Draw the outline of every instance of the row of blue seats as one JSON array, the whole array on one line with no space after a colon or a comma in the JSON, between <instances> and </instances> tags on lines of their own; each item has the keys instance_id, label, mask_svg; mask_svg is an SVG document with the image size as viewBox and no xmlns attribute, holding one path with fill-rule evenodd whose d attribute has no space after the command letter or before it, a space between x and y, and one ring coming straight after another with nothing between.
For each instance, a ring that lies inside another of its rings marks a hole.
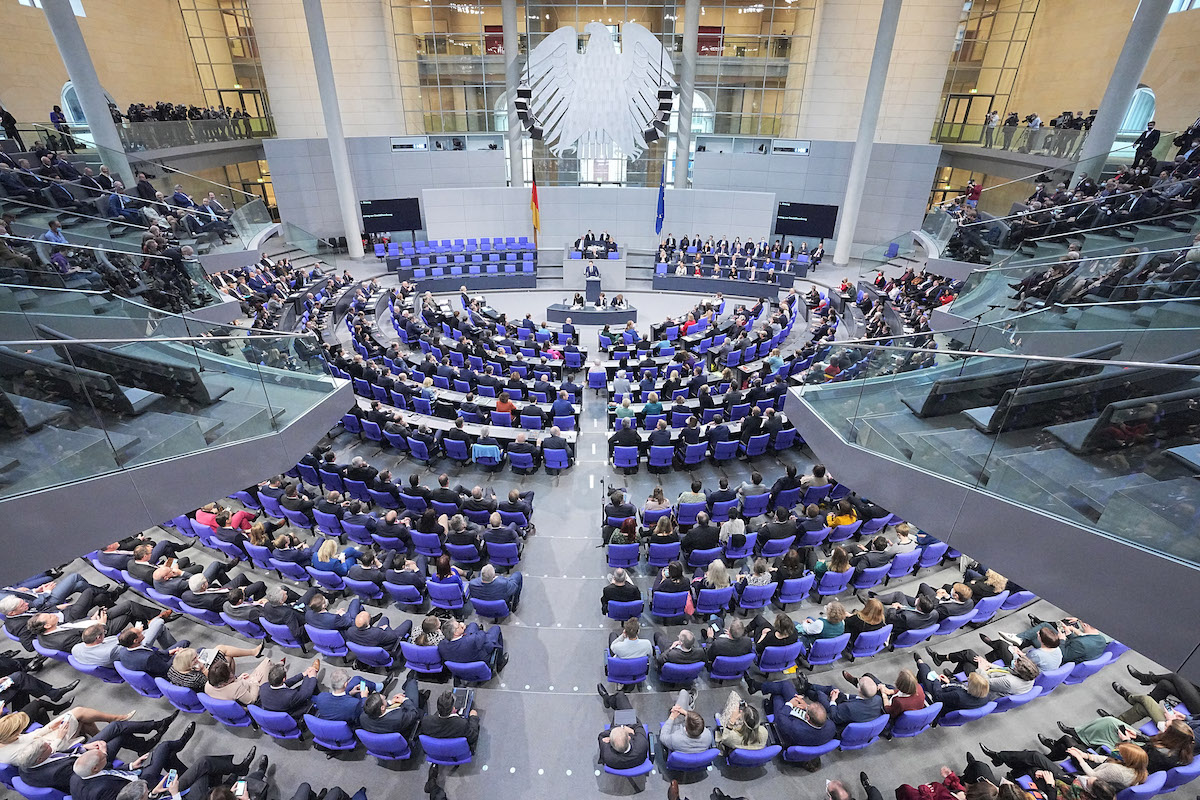
<instances>
[{"instance_id":1,"label":"row of blue seats","mask_svg":"<svg viewBox=\"0 0 1200 800\"><path fill-rule=\"evenodd\" d=\"M570 250L568 253L568 259L573 260L579 260L585 258L582 252L575 250ZM619 260L620 256L619 252L614 250L607 253L607 255L598 257L604 260Z\"/></svg>"},{"instance_id":2,"label":"row of blue seats","mask_svg":"<svg viewBox=\"0 0 1200 800\"><path fill-rule=\"evenodd\" d=\"M804 442L793 427L780 431L772 443L770 434L753 435L746 443L735 439L716 443L713 447L704 441L686 445L682 451L677 451L675 446L651 446L645 458L650 469L660 468L666 470L673 467L678 453L680 464L686 467L698 466L710 458L719 463L724 463L738 457L751 458L774 452L781 452ZM612 465L616 468L636 473L642 458L640 448L636 446L616 446L613 452Z\"/></svg>"},{"instance_id":3,"label":"row of blue seats","mask_svg":"<svg viewBox=\"0 0 1200 800\"><path fill-rule=\"evenodd\" d=\"M443 266L437 266L427 269L429 259L422 259L425 263L421 266L413 267L409 264L401 264L402 269L412 268L411 278L415 280L451 278L455 277L506 274L510 275L519 274L536 274L536 267L534 262L530 260L520 262L518 270L518 262L510 261L503 264L495 262L484 265L480 264L473 264L469 265L457 264L449 265L448 269Z\"/></svg>"},{"instance_id":4,"label":"row of blue seats","mask_svg":"<svg viewBox=\"0 0 1200 800\"><path fill-rule=\"evenodd\" d=\"M500 254L492 253L485 258L483 254L475 254L468 257L463 255L444 256L420 256L415 259L416 265L421 266L454 264L511 263L521 262L532 263L536 262L535 253L527 251L522 254L510 251L501 258ZM414 259L410 257L401 257L398 265L402 268L414 266Z\"/></svg>"},{"instance_id":5,"label":"row of blue seats","mask_svg":"<svg viewBox=\"0 0 1200 800\"><path fill-rule=\"evenodd\" d=\"M386 256L395 257L402 252L407 254L418 253L456 253L497 250L534 250L534 243L526 236L519 237L490 237L464 239L420 240L413 242L392 242L374 245L376 255L380 255L381 248Z\"/></svg>"}]
</instances>

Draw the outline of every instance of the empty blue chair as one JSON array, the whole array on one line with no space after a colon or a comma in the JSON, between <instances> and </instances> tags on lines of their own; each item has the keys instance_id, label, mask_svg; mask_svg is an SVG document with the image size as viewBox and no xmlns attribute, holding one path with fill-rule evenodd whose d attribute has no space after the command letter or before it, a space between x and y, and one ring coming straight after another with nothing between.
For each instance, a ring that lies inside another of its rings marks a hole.
<instances>
[{"instance_id":1,"label":"empty blue chair","mask_svg":"<svg viewBox=\"0 0 1200 800\"><path fill-rule=\"evenodd\" d=\"M507 602L503 599L491 600L473 599L471 601L472 606L476 614L482 617L491 619L496 623L510 615L510 609Z\"/></svg>"},{"instance_id":2,"label":"empty blue chair","mask_svg":"<svg viewBox=\"0 0 1200 800\"><path fill-rule=\"evenodd\" d=\"M921 554L919 550L914 550L909 552L896 555L892 560L884 579L885 586L892 578L902 578L913 572L916 563Z\"/></svg>"},{"instance_id":3,"label":"empty blue chair","mask_svg":"<svg viewBox=\"0 0 1200 800\"><path fill-rule=\"evenodd\" d=\"M709 676L711 680L740 680L749 668L755 662L756 654L752 652L741 656L718 656L714 658L709 670Z\"/></svg>"},{"instance_id":4,"label":"empty blue chair","mask_svg":"<svg viewBox=\"0 0 1200 800\"><path fill-rule=\"evenodd\" d=\"M666 764L667 769L686 772L707 769L720 754L720 750L712 748L698 753L683 753L675 751L669 751L667 755Z\"/></svg>"},{"instance_id":5,"label":"empty blue chair","mask_svg":"<svg viewBox=\"0 0 1200 800\"><path fill-rule=\"evenodd\" d=\"M690 684L698 677L705 667L704 661L699 661L687 664L681 664L667 661L659 668L659 678L662 683L673 685Z\"/></svg>"},{"instance_id":6,"label":"empty blue chair","mask_svg":"<svg viewBox=\"0 0 1200 800\"><path fill-rule=\"evenodd\" d=\"M154 681L155 685L171 704L181 711L188 713L202 713L205 708L199 702L196 692L188 688L174 685L165 679L155 677Z\"/></svg>"},{"instance_id":7,"label":"empty blue chair","mask_svg":"<svg viewBox=\"0 0 1200 800\"><path fill-rule=\"evenodd\" d=\"M722 557L723 553L723 548L717 547L715 548L694 550L688 555L687 564L691 569L700 568L707 568L711 562Z\"/></svg>"},{"instance_id":8,"label":"empty blue chair","mask_svg":"<svg viewBox=\"0 0 1200 800\"><path fill-rule=\"evenodd\" d=\"M1124 788L1116 794L1116 800L1139 800L1153 797L1159 793L1165 784L1167 772L1163 771L1150 773L1143 783Z\"/></svg>"},{"instance_id":9,"label":"empty blue chair","mask_svg":"<svg viewBox=\"0 0 1200 800\"><path fill-rule=\"evenodd\" d=\"M761 494L746 496L743 501L742 514L743 518L748 520L766 513L770 500L770 495L768 491Z\"/></svg>"},{"instance_id":10,"label":"empty blue chair","mask_svg":"<svg viewBox=\"0 0 1200 800\"><path fill-rule=\"evenodd\" d=\"M827 542L832 543L837 543L845 541L851 538L858 530L861 526L861 521L847 524L834 526L827 538Z\"/></svg>"},{"instance_id":11,"label":"empty blue chair","mask_svg":"<svg viewBox=\"0 0 1200 800\"><path fill-rule=\"evenodd\" d=\"M1029 691L1018 695L1010 695L998 697L996 701L996 713L1003 713L1014 708L1027 704L1041 695L1043 691L1041 687L1035 684Z\"/></svg>"},{"instance_id":12,"label":"empty blue chair","mask_svg":"<svg viewBox=\"0 0 1200 800\"><path fill-rule=\"evenodd\" d=\"M320 628L305 624L304 628L316 650L327 657L345 657L348 652L344 638L339 631Z\"/></svg>"},{"instance_id":13,"label":"empty blue chair","mask_svg":"<svg viewBox=\"0 0 1200 800\"><path fill-rule=\"evenodd\" d=\"M162 692L155 683L153 677L144 672L129 669L118 661L114 663L114 669L121 679L143 697L157 699L163 697Z\"/></svg>"},{"instance_id":14,"label":"empty blue chair","mask_svg":"<svg viewBox=\"0 0 1200 800\"><path fill-rule=\"evenodd\" d=\"M609 568L627 568L636 567L640 559L640 545L636 543L629 544L609 544L607 550L608 564Z\"/></svg>"},{"instance_id":15,"label":"empty blue chair","mask_svg":"<svg viewBox=\"0 0 1200 800\"><path fill-rule=\"evenodd\" d=\"M197 698L203 707L217 720L228 727L248 727L252 725L253 721L246 709L238 701L215 699L203 693L198 693Z\"/></svg>"},{"instance_id":16,"label":"empty blue chair","mask_svg":"<svg viewBox=\"0 0 1200 800\"><path fill-rule=\"evenodd\" d=\"M614 448L613 463L614 468L637 472L639 460L639 449L635 446L620 446Z\"/></svg>"},{"instance_id":17,"label":"empty blue chair","mask_svg":"<svg viewBox=\"0 0 1200 800\"><path fill-rule=\"evenodd\" d=\"M894 639L891 646L892 650L903 649L917 645L925 641L936 633L938 625L931 625L926 627L917 629L907 630L903 632Z\"/></svg>"},{"instance_id":18,"label":"empty blue chair","mask_svg":"<svg viewBox=\"0 0 1200 800\"><path fill-rule=\"evenodd\" d=\"M796 539L795 535L783 538L769 539L764 542L762 548L760 555L765 558L770 559L785 555L792 546Z\"/></svg>"},{"instance_id":19,"label":"empty blue chair","mask_svg":"<svg viewBox=\"0 0 1200 800\"><path fill-rule=\"evenodd\" d=\"M813 666L830 664L838 658L849 643L850 633L845 633L839 636L826 639L816 639L806 655L806 660Z\"/></svg>"},{"instance_id":20,"label":"empty blue chair","mask_svg":"<svg viewBox=\"0 0 1200 800\"><path fill-rule=\"evenodd\" d=\"M970 622L973 627L977 627L982 624L988 622L1001 608L1010 593L1006 590L995 595L981 599L974 605L974 615Z\"/></svg>"},{"instance_id":21,"label":"empty blue chair","mask_svg":"<svg viewBox=\"0 0 1200 800\"><path fill-rule=\"evenodd\" d=\"M701 589L695 604L695 613L699 615L719 615L728 610L734 589L732 585L721 589Z\"/></svg>"},{"instance_id":22,"label":"empty blue chair","mask_svg":"<svg viewBox=\"0 0 1200 800\"><path fill-rule=\"evenodd\" d=\"M300 528L309 529L313 528L313 523L305 513L291 510L286 508L282 508L284 518L287 518L289 524Z\"/></svg>"},{"instance_id":23,"label":"empty blue chair","mask_svg":"<svg viewBox=\"0 0 1200 800\"><path fill-rule=\"evenodd\" d=\"M425 556L428 559L435 559L442 555L443 550L440 538L436 533L424 533L417 531L412 531L410 535L417 554Z\"/></svg>"},{"instance_id":24,"label":"empty blue chair","mask_svg":"<svg viewBox=\"0 0 1200 800\"><path fill-rule=\"evenodd\" d=\"M651 615L664 620L680 619L686 615L685 607L689 596L689 592L665 592L659 591L652 594Z\"/></svg>"},{"instance_id":25,"label":"empty blue chair","mask_svg":"<svg viewBox=\"0 0 1200 800\"><path fill-rule=\"evenodd\" d=\"M381 647L361 645L347 641L346 646L352 656L353 655L358 665L367 667L387 669L393 665L394 661L392 655Z\"/></svg>"},{"instance_id":26,"label":"empty blue chair","mask_svg":"<svg viewBox=\"0 0 1200 800\"><path fill-rule=\"evenodd\" d=\"M420 734L419 740L428 762L446 766L456 767L471 762L472 755L467 740L463 737L440 739Z\"/></svg>"},{"instance_id":27,"label":"empty blue chair","mask_svg":"<svg viewBox=\"0 0 1200 800\"><path fill-rule=\"evenodd\" d=\"M644 609L644 600L637 600L635 601L610 601L608 605L607 616L611 619L624 622L624 620L640 616Z\"/></svg>"},{"instance_id":28,"label":"empty blue chair","mask_svg":"<svg viewBox=\"0 0 1200 800\"><path fill-rule=\"evenodd\" d=\"M792 763L798 763L807 764L816 760L838 748L841 740L835 738L822 745L814 746L807 746L793 745L786 748L783 752L783 760Z\"/></svg>"},{"instance_id":29,"label":"empty blue chair","mask_svg":"<svg viewBox=\"0 0 1200 800\"><path fill-rule=\"evenodd\" d=\"M889 738L909 738L914 737L928 730L941 712L944 705L940 702L936 702L925 708L906 711L899 715L892 724L888 734Z\"/></svg>"},{"instance_id":30,"label":"empty blue chair","mask_svg":"<svg viewBox=\"0 0 1200 800\"><path fill-rule=\"evenodd\" d=\"M655 543L651 542L648 546L648 564L653 567L661 568L666 566L671 562L679 558L681 546L679 542L663 543Z\"/></svg>"},{"instance_id":31,"label":"empty blue chair","mask_svg":"<svg viewBox=\"0 0 1200 800\"><path fill-rule=\"evenodd\" d=\"M794 487L794 488L782 491L776 496L772 507L777 508L779 507L790 508L794 507L798 502L800 497L801 487Z\"/></svg>"},{"instance_id":32,"label":"empty blue chair","mask_svg":"<svg viewBox=\"0 0 1200 800\"><path fill-rule=\"evenodd\" d=\"M408 642L401 642L401 651L406 667L426 675L440 675L445 671L436 646L423 646Z\"/></svg>"},{"instance_id":33,"label":"empty blue chair","mask_svg":"<svg viewBox=\"0 0 1200 800\"><path fill-rule=\"evenodd\" d=\"M1075 685L1082 682L1113 661L1114 657L1112 653L1105 651L1097 658L1087 661L1081 662L1075 666L1064 682L1067 685Z\"/></svg>"},{"instance_id":34,"label":"empty blue chair","mask_svg":"<svg viewBox=\"0 0 1200 800\"><path fill-rule=\"evenodd\" d=\"M354 734L366 749L368 754L382 761L403 760L411 758L412 752L408 742L401 733L374 733L356 728Z\"/></svg>"},{"instance_id":35,"label":"empty blue chair","mask_svg":"<svg viewBox=\"0 0 1200 800\"><path fill-rule=\"evenodd\" d=\"M385 592L389 597L392 603L402 606L412 606L421 607L424 603L424 598L420 590L415 586L406 584L400 585L391 583L384 581L383 588Z\"/></svg>"},{"instance_id":36,"label":"empty blue chair","mask_svg":"<svg viewBox=\"0 0 1200 800\"><path fill-rule=\"evenodd\" d=\"M1012 593L1004 603L1000 610L1013 610L1037 599L1037 595L1032 592L1022 590Z\"/></svg>"},{"instance_id":37,"label":"empty blue chair","mask_svg":"<svg viewBox=\"0 0 1200 800\"><path fill-rule=\"evenodd\" d=\"M943 542L934 542L922 549L916 567L917 571L924 568L938 566L946 555L949 546Z\"/></svg>"},{"instance_id":38,"label":"empty blue chair","mask_svg":"<svg viewBox=\"0 0 1200 800\"><path fill-rule=\"evenodd\" d=\"M275 711L269 711L254 705L249 705L248 711L261 730L276 739L289 740L301 738L302 732L294 718L285 712Z\"/></svg>"},{"instance_id":39,"label":"empty blue chair","mask_svg":"<svg viewBox=\"0 0 1200 800\"><path fill-rule=\"evenodd\" d=\"M303 644L295 638L289 628L285 625L273 623L265 619L260 619L260 625L271 638L276 643L285 648L303 649Z\"/></svg>"},{"instance_id":40,"label":"empty blue chair","mask_svg":"<svg viewBox=\"0 0 1200 800\"><path fill-rule=\"evenodd\" d=\"M763 608L769 604L779 586L773 582L763 585L745 585L738 599L737 605L744 611Z\"/></svg>"},{"instance_id":41,"label":"empty blue chair","mask_svg":"<svg viewBox=\"0 0 1200 800\"><path fill-rule=\"evenodd\" d=\"M840 573L829 571L824 572L816 586L815 591L820 600L827 596L838 594L846 589L850 580L853 576L853 570L847 570L846 572Z\"/></svg>"},{"instance_id":42,"label":"empty blue chair","mask_svg":"<svg viewBox=\"0 0 1200 800\"><path fill-rule=\"evenodd\" d=\"M741 767L746 768L764 766L782 753L782 745L774 744L757 750L738 748L733 749L727 756L727 764L732 767Z\"/></svg>"},{"instance_id":43,"label":"empty blue chair","mask_svg":"<svg viewBox=\"0 0 1200 800\"><path fill-rule=\"evenodd\" d=\"M633 658L617 658L608 653L606 659L605 674L609 682L623 686L633 686L646 680L649 672L649 657Z\"/></svg>"},{"instance_id":44,"label":"empty blue chair","mask_svg":"<svg viewBox=\"0 0 1200 800\"><path fill-rule=\"evenodd\" d=\"M443 583L431 580L425 585L432 605L436 608L452 611L463 609L466 599L462 587L458 582Z\"/></svg>"},{"instance_id":45,"label":"empty blue chair","mask_svg":"<svg viewBox=\"0 0 1200 800\"><path fill-rule=\"evenodd\" d=\"M894 627L890 623L876 630L860 633L851 645L847 653L849 660L861 657L870 657L876 655L886 647Z\"/></svg>"},{"instance_id":46,"label":"empty blue chair","mask_svg":"<svg viewBox=\"0 0 1200 800\"><path fill-rule=\"evenodd\" d=\"M493 676L492 670L486 662L482 661L460 662L446 661L442 664L453 676L456 681L467 683L484 683L491 680Z\"/></svg>"},{"instance_id":47,"label":"empty blue chair","mask_svg":"<svg viewBox=\"0 0 1200 800\"><path fill-rule=\"evenodd\" d=\"M338 720L325 720L309 714L304 714L303 719L305 726L312 736L314 744L326 750L339 751L352 750L356 749L358 745L353 732L348 723Z\"/></svg>"},{"instance_id":48,"label":"empty blue chair","mask_svg":"<svg viewBox=\"0 0 1200 800\"><path fill-rule=\"evenodd\" d=\"M728 440L718 443L713 447L712 460L718 464L723 464L737 457L740 444L739 440Z\"/></svg>"},{"instance_id":49,"label":"empty blue chair","mask_svg":"<svg viewBox=\"0 0 1200 800\"><path fill-rule=\"evenodd\" d=\"M935 635L946 635L954 632L961 628L968 622L974 618L975 612L971 611L960 615L950 616L942 620Z\"/></svg>"},{"instance_id":50,"label":"empty blue chair","mask_svg":"<svg viewBox=\"0 0 1200 800\"><path fill-rule=\"evenodd\" d=\"M815 578L815 573L808 573L798 578L788 579L781 583L777 600L781 607L785 608L792 603L800 603L804 602L810 591Z\"/></svg>"},{"instance_id":51,"label":"empty blue chair","mask_svg":"<svg viewBox=\"0 0 1200 800\"><path fill-rule=\"evenodd\" d=\"M676 511L677 521L679 525L696 525L696 516L699 512L706 511L708 505L704 502L699 502L695 503L681 503Z\"/></svg>"},{"instance_id":52,"label":"empty blue chair","mask_svg":"<svg viewBox=\"0 0 1200 800\"><path fill-rule=\"evenodd\" d=\"M310 579L308 574L304 567L294 562L280 561L272 557L268 560L271 568L279 572L281 576L299 582L308 583Z\"/></svg>"},{"instance_id":53,"label":"empty blue chair","mask_svg":"<svg viewBox=\"0 0 1200 800\"><path fill-rule=\"evenodd\" d=\"M995 711L997 707L997 701L990 701L982 706L972 709L959 709L948 712L938 720L938 727L958 727L968 722L980 719Z\"/></svg>"},{"instance_id":54,"label":"empty blue chair","mask_svg":"<svg viewBox=\"0 0 1200 800\"><path fill-rule=\"evenodd\" d=\"M882 582L890 568L890 564L885 564L878 567L863 569L860 573L855 569L856 575L851 582L851 588L858 590L867 590L873 588Z\"/></svg>"},{"instance_id":55,"label":"empty blue chair","mask_svg":"<svg viewBox=\"0 0 1200 800\"><path fill-rule=\"evenodd\" d=\"M885 714L870 721L850 723L841 731L839 750L848 751L863 749L876 742L890 720L890 716Z\"/></svg>"},{"instance_id":56,"label":"empty blue chair","mask_svg":"<svg viewBox=\"0 0 1200 800\"><path fill-rule=\"evenodd\" d=\"M789 645L773 646L764 647L763 651L758 660L759 669L768 674L775 672L782 672L795 665L798 657L801 653L803 646L800 641Z\"/></svg>"}]
</instances>

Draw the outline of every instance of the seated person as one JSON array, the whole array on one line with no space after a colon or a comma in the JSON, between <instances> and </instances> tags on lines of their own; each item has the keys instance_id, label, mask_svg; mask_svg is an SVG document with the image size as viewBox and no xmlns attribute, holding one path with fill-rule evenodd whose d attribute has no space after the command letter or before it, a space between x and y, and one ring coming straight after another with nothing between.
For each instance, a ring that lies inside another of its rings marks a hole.
<instances>
[{"instance_id":1,"label":"seated person","mask_svg":"<svg viewBox=\"0 0 1200 800\"><path fill-rule=\"evenodd\" d=\"M598 735L599 755L599 762L610 769L620 770L629 769L641 766L647 761L650 750L650 741L644 726L638 721L631 725L616 725ZM630 710L632 707L625 692L609 693L603 684L598 684L597 689L606 707L615 711Z\"/></svg>"},{"instance_id":2,"label":"seated person","mask_svg":"<svg viewBox=\"0 0 1200 800\"><path fill-rule=\"evenodd\" d=\"M428 714L421 718L418 734L440 739L464 738L473 753L479 736L480 724L477 710L473 707L465 718L454 708L454 692L449 689L438 696L435 714Z\"/></svg>"},{"instance_id":3,"label":"seated person","mask_svg":"<svg viewBox=\"0 0 1200 800\"><path fill-rule=\"evenodd\" d=\"M653 646L650 641L639 637L640 631L640 624L636 616L623 621L620 633L614 632L610 634L609 643L609 651L613 657L625 659L648 657L653 653Z\"/></svg>"},{"instance_id":4,"label":"seated person","mask_svg":"<svg viewBox=\"0 0 1200 800\"><path fill-rule=\"evenodd\" d=\"M378 692L372 692L366 697L358 723L358 728L375 733L400 733L408 737L425 714L422 694L419 690L415 673L410 671L403 685L401 692L388 699Z\"/></svg>"},{"instance_id":5,"label":"seated person","mask_svg":"<svg viewBox=\"0 0 1200 800\"><path fill-rule=\"evenodd\" d=\"M691 693L685 688L678 692L675 704L672 708L668 718L661 728L659 736L661 744L670 751L685 753L701 753L714 747L714 736L712 731L707 728L703 717L692 708L694 704Z\"/></svg>"},{"instance_id":6,"label":"seated person","mask_svg":"<svg viewBox=\"0 0 1200 800\"><path fill-rule=\"evenodd\" d=\"M829 714L829 703L822 694L812 689L805 679L798 679L794 682L788 680L764 683L761 690L769 696L775 722L775 726L784 747L797 746L813 747L827 743L837 735L837 725Z\"/></svg>"},{"instance_id":7,"label":"seated person","mask_svg":"<svg viewBox=\"0 0 1200 800\"><path fill-rule=\"evenodd\" d=\"M504 600L512 612L516 611L519 603L522 587L522 575L520 571L514 571L507 575L497 575L495 566L489 563L484 565L477 576L469 582L469 594L472 599L489 600Z\"/></svg>"},{"instance_id":8,"label":"seated person","mask_svg":"<svg viewBox=\"0 0 1200 800\"><path fill-rule=\"evenodd\" d=\"M362 712L365 698L373 691L380 691L383 685L358 677L351 677L345 669L337 668L330 672L328 691L318 693L312 698L313 714L319 718L334 721L342 721L352 725L357 722Z\"/></svg>"},{"instance_id":9,"label":"seated person","mask_svg":"<svg viewBox=\"0 0 1200 800\"><path fill-rule=\"evenodd\" d=\"M957 710L978 708L989 702L990 687L986 675L978 671L971 672L965 683L956 681L946 675L934 673L918 654L913 653L916 664L916 676L924 691L926 699L929 703L939 702L943 703L942 715Z\"/></svg>"},{"instance_id":10,"label":"seated person","mask_svg":"<svg viewBox=\"0 0 1200 800\"><path fill-rule=\"evenodd\" d=\"M601 603L602 613L607 614L609 602L634 602L642 599L640 589L629 577L627 571L623 568L616 568L610 577L609 582L602 591Z\"/></svg>"},{"instance_id":11,"label":"seated person","mask_svg":"<svg viewBox=\"0 0 1200 800\"><path fill-rule=\"evenodd\" d=\"M1016 635L1000 632L1001 638L1020 647L1027 647L1034 644L1037 640L1038 631L1046 627L1055 628L1061 637L1062 663L1072 662L1077 664L1097 658L1105 649L1109 639L1096 628L1075 618L1067 618L1056 623L1042 621L1030 615L1032 627Z\"/></svg>"},{"instance_id":12,"label":"seated person","mask_svg":"<svg viewBox=\"0 0 1200 800\"><path fill-rule=\"evenodd\" d=\"M765 748L769 739L769 733L758 709L746 702L736 691L731 691L725 707L720 715L721 725L715 732L715 743L726 755L733 749L759 750Z\"/></svg>"},{"instance_id":13,"label":"seated person","mask_svg":"<svg viewBox=\"0 0 1200 800\"><path fill-rule=\"evenodd\" d=\"M267 686L260 687L258 703L264 710L284 712L295 717L308 711L313 696L317 691L320 660L315 658L306 670L288 678L286 666L282 663L274 664L268 672Z\"/></svg>"},{"instance_id":14,"label":"seated person","mask_svg":"<svg viewBox=\"0 0 1200 800\"><path fill-rule=\"evenodd\" d=\"M244 705L250 705L257 702L262 686L267 683L269 672L274 663L269 659L264 659L250 672L235 676L232 660L213 660L207 671L207 683L204 687L204 692L215 699L236 701Z\"/></svg>"},{"instance_id":15,"label":"seated person","mask_svg":"<svg viewBox=\"0 0 1200 800\"><path fill-rule=\"evenodd\" d=\"M891 605L896 608L903 606L916 608L918 596L928 597L934 602L938 620L943 620L950 616L962 615L972 610L974 606L971 589L961 583L954 584L951 592L941 589L936 589L925 583L920 583L916 596L910 596L898 591L877 595L873 592L868 592L868 596L875 597L886 606ZM1030 636L1037 636L1035 627ZM1032 644L1032 640L1021 645Z\"/></svg>"},{"instance_id":16,"label":"seated person","mask_svg":"<svg viewBox=\"0 0 1200 800\"><path fill-rule=\"evenodd\" d=\"M362 610L354 617L354 624L342 632L346 641L362 646L379 647L387 651L393 656L398 656L401 652L401 643L408 640L413 626L412 620L404 620L397 628L392 628L389 619L373 620L369 611ZM381 621L382 625L376 624Z\"/></svg>"},{"instance_id":17,"label":"seated person","mask_svg":"<svg viewBox=\"0 0 1200 800\"><path fill-rule=\"evenodd\" d=\"M449 619L442 625L443 639L438 645L438 653L442 661L469 662L481 661L491 665L496 672L501 671L508 660L504 647L501 626L495 625L485 631L476 623L467 624L459 620Z\"/></svg>"}]
</instances>

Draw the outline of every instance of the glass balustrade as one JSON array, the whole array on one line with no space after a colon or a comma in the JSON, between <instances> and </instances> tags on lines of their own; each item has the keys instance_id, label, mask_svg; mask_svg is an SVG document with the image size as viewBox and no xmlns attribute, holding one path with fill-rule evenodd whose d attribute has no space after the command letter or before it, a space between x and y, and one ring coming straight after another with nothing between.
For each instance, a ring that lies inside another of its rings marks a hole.
<instances>
[{"instance_id":1,"label":"glass balustrade","mask_svg":"<svg viewBox=\"0 0 1200 800\"><path fill-rule=\"evenodd\" d=\"M1082 359L1042 358L1012 353L973 355L911 347L927 340L898 336L891 345L851 343L834 347L815 370L834 360L856 371L857 379L829 384L810 371L802 379L802 400L846 442L874 453L1064 519L1161 554L1200 566L1200 546L1195 511L1200 501L1200 365L1200 351L1168 363L1165 352L1146 362L1140 358L1172 340L1171 354L1200 346L1200 327L1096 330L1086 337L1065 330L1052 335L1077 337L1061 351L1092 354ZM1153 312L1163 324L1179 324L1181 311L1172 321L1161 308ZM1004 332L1004 324L980 328Z\"/></svg>"},{"instance_id":2,"label":"glass balustrade","mask_svg":"<svg viewBox=\"0 0 1200 800\"><path fill-rule=\"evenodd\" d=\"M174 314L106 293L0 285L0 413L5 423L0 430L0 497L6 497L249 439L277 431L317 405L341 384L327 375L318 356L322 346L317 336L240 329Z\"/></svg>"},{"instance_id":3,"label":"glass balustrade","mask_svg":"<svg viewBox=\"0 0 1200 800\"><path fill-rule=\"evenodd\" d=\"M124 151L130 153L210 143L267 138L275 135L272 117L246 117L238 119L214 119L126 122L115 125ZM36 141L48 148L61 151L71 149L63 140L63 135L49 125L34 122L18 123L17 128L26 147L32 149ZM76 152L92 152L97 147L87 124L72 124L70 128L71 144Z\"/></svg>"}]
</instances>

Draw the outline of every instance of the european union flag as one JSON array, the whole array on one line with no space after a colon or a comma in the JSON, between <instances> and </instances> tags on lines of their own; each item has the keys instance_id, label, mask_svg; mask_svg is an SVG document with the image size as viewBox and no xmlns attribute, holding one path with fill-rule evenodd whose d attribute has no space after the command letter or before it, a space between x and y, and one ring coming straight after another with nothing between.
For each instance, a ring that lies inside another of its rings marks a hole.
<instances>
[{"instance_id":1,"label":"european union flag","mask_svg":"<svg viewBox=\"0 0 1200 800\"><path fill-rule=\"evenodd\" d=\"M660 175L660 184L658 198L656 221L656 235L661 235L665 214L665 162Z\"/></svg>"}]
</instances>

